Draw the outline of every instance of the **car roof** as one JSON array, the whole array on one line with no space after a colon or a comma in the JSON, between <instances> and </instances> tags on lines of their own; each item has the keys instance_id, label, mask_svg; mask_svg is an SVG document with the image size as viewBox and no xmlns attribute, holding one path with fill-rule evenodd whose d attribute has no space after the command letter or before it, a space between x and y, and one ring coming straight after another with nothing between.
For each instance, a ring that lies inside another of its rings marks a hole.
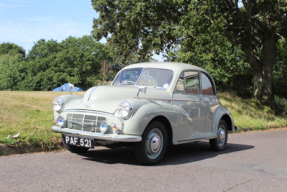
<instances>
[{"instance_id":1,"label":"car roof","mask_svg":"<svg viewBox=\"0 0 287 192\"><path fill-rule=\"evenodd\" d=\"M172 62L147 62L145 63L141 63L129 65L124 68L124 69L135 68L157 68L173 70L174 72L179 73L183 71L184 70L191 70L202 71L208 74L209 74L207 71L201 68L194 65L182 63Z\"/></svg>"}]
</instances>

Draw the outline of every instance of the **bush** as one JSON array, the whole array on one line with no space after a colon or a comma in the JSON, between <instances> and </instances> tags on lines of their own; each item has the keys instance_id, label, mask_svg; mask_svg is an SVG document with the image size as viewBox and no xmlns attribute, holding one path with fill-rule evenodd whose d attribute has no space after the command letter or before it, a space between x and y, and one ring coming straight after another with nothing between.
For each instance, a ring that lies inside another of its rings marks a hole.
<instances>
[{"instance_id":1,"label":"bush","mask_svg":"<svg viewBox=\"0 0 287 192\"><path fill-rule=\"evenodd\" d=\"M281 98L275 95L274 97L274 101L275 113L277 115L286 115L287 113L287 100L285 98Z\"/></svg>"}]
</instances>

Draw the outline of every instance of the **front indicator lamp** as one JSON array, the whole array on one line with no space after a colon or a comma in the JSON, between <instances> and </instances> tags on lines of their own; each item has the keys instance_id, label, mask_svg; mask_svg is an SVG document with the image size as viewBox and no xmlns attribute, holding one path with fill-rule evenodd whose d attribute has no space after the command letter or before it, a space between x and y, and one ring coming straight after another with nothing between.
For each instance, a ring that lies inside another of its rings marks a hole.
<instances>
[{"instance_id":1,"label":"front indicator lamp","mask_svg":"<svg viewBox=\"0 0 287 192\"><path fill-rule=\"evenodd\" d=\"M100 125L100 132L103 134L105 134L108 128L108 125L106 121L102 121Z\"/></svg>"},{"instance_id":2,"label":"front indicator lamp","mask_svg":"<svg viewBox=\"0 0 287 192\"><path fill-rule=\"evenodd\" d=\"M59 116L57 120L57 126L59 126L61 128L65 127L64 126L65 119L61 116Z\"/></svg>"}]
</instances>

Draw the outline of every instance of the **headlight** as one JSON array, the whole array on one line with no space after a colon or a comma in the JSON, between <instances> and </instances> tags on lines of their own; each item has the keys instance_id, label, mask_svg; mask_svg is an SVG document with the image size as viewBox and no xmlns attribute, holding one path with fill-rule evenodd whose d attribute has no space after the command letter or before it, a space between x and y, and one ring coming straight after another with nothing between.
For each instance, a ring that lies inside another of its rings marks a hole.
<instances>
[{"instance_id":1,"label":"headlight","mask_svg":"<svg viewBox=\"0 0 287 192\"><path fill-rule=\"evenodd\" d=\"M129 119L132 113L132 107L130 103L126 101L122 101L124 102L121 102L118 108L118 116L126 120Z\"/></svg>"},{"instance_id":2,"label":"headlight","mask_svg":"<svg viewBox=\"0 0 287 192\"><path fill-rule=\"evenodd\" d=\"M64 105L64 100L60 97L58 97L54 99L53 103L53 107L55 111L59 111L62 110L62 109Z\"/></svg>"}]
</instances>

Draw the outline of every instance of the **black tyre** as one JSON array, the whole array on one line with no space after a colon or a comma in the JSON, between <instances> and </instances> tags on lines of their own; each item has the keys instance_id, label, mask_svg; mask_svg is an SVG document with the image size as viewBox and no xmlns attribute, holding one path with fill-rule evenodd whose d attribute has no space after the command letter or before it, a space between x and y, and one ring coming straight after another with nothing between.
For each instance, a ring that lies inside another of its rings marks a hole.
<instances>
[{"instance_id":1,"label":"black tyre","mask_svg":"<svg viewBox=\"0 0 287 192\"><path fill-rule=\"evenodd\" d=\"M88 148L83 148L75 146L71 146L66 144L64 139L64 135L62 135L62 140L63 144L67 150L68 149L70 152L75 153L84 153L88 151L90 149Z\"/></svg>"},{"instance_id":2,"label":"black tyre","mask_svg":"<svg viewBox=\"0 0 287 192\"><path fill-rule=\"evenodd\" d=\"M220 120L217 131L217 138L209 140L210 146L213 150L218 151L219 151L223 150L226 146L228 138L228 127L225 121L224 120Z\"/></svg>"},{"instance_id":3,"label":"black tyre","mask_svg":"<svg viewBox=\"0 0 287 192\"><path fill-rule=\"evenodd\" d=\"M157 121L154 121L148 125L142 137L142 141L136 144L135 147L135 155L138 161L143 164L148 165L159 163L163 158L166 151L167 145L167 134L166 130L164 126L161 122Z\"/></svg>"}]
</instances>

